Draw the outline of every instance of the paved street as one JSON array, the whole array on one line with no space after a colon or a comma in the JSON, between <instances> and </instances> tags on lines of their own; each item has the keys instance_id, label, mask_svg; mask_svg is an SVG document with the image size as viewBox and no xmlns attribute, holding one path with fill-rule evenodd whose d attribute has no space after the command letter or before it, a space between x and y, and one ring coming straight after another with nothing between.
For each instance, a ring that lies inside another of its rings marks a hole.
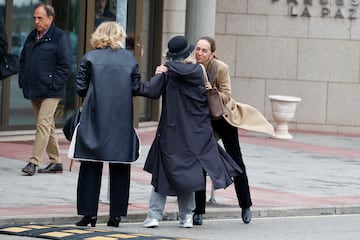
<instances>
[{"instance_id":1,"label":"paved street","mask_svg":"<svg viewBox=\"0 0 360 240\"><path fill-rule=\"evenodd\" d=\"M332 135L321 133L293 132L294 140L280 140L249 132L240 131L240 140L249 178L253 203L252 209L254 218L250 228L259 222L259 218L289 216L317 216L325 214L334 215L360 213L360 149L360 137L356 135ZM25 223L60 223L72 224L80 218L76 213L76 187L79 163L75 162L72 171L67 170L71 162L66 156L69 143L62 137L60 141L61 150L63 155L62 159L66 170L63 174L37 174L33 176L23 176L20 170L24 166L31 151L32 141L0 141L0 185L1 189L0 202L0 224ZM150 189L150 175L142 170L144 162L155 132L154 128L138 129L142 145L141 157L132 167L130 202L128 215L122 222L141 222L145 219ZM208 206L205 220L224 218L240 218L240 212L232 185L228 189L215 191L215 197L216 203ZM108 217L107 191L108 185L107 168L105 164L98 224L104 223ZM177 209L175 198L169 196L166 208L165 220L175 220ZM208 180L208 199L211 194L211 184ZM49 163L44 159L43 166Z\"/></svg>"},{"instance_id":2,"label":"paved street","mask_svg":"<svg viewBox=\"0 0 360 240\"><path fill-rule=\"evenodd\" d=\"M237 218L233 219L219 219L205 220L203 226L196 226L191 229L178 228L178 221L168 221L161 223L160 227L150 229L139 227L140 222L124 223L118 228L111 228L107 227L103 224L97 225L97 229L103 231L110 231L125 232L134 238L137 234L153 236L160 236L154 239L161 239L196 240L216 240L220 239L233 240L243 239L260 240L266 239L269 240L307 240L311 239L322 240L358 240L360 235L360 229L357 227L360 223L360 214L352 214L348 215L334 215L312 216L278 217L258 218L254 219L252 223L248 225L243 224L241 219ZM0 234L0 239L13 240L21 240L38 239L38 238L14 236L8 235L5 236Z\"/></svg>"},{"instance_id":3,"label":"paved street","mask_svg":"<svg viewBox=\"0 0 360 240\"><path fill-rule=\"evenodd\" d=\"M321 240L358 240L360 235L360 228L356 227L360 225L360 215L353 215L337 215L315 216L278 217L262 218L257 218L249 225L243 224L241 219L214 219L205 221L203 226L197 226L189 230L185 230L178 227L177 222L168 222L161 224L159 228L153 229L147 229L139 228L137 223L125 224L121 229L121 231L153 234L161 236L174 237L180 237L201 240L217 240L221 239L228 240L248 239L255 240L308 240L312 239Z\"/></svg>"}]
</instances>

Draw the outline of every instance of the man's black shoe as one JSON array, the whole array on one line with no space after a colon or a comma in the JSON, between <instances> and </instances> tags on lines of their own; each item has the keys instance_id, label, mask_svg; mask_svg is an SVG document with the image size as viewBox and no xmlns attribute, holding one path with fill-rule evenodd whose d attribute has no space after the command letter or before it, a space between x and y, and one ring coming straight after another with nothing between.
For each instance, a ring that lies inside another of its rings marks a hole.
<instances>
[{"instance_id":1,"label":"man's black shoe","mask_svg":"<svg viewBox=\"0 0 360 240\"><path fill-rule=\"evenodd\" d=\"M250 208L242 208L242 219L245 224L246 224L250 223L252 218L252 214Z\"/></svg>"},{"instance_id":2,"label":"man's black shoe","mask_svg":"<svg viewBox=\"0 0 360 240\"><path fill-rule=\"evenodd\" d=\"M22 172L27 174L28 175L33 176L35 174L37 165L36 165L33 163L29 162L22 170Z\"/></svg>"},{"instance_id":3,"label":"man's black shoe","mask_svg":"<svg viewBox=\"0 0 360 240\"><path fill-rule=\"evenodd\" d=\"M193 225L202 225L202 223L203 219L202 214L194 214L193 217Z\"/></svg>"},{"instance_id":4,"label":"man's black shoe","mask_svg":"<svg viewBox=\"0 0 360 240\"><path fill-rule=\"evenodd\" d=\"M63 171L63 167L62 163L50 163L46 168L40 169L39 168L38 173L62 173Z\"/></svg>"}]
</instances>

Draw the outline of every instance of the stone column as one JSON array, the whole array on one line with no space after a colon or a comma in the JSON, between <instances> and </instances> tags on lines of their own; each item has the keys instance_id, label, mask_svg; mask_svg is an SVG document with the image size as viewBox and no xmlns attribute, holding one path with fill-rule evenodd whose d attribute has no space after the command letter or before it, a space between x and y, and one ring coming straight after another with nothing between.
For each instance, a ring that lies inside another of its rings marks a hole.
<instances>
[{"instance_id":1,"label":"stone column","mask_svg":"<svg viewBox=\"0 0 360 240\"><path fill-rule=\"evenodd\" d=\"M196 40L200 37L205 36L215 37L215 31L216 9L216 0L187 0L186 7L186 17L185 34L189 41L189 42L194 44Z\"/></svg>"}]
</instances>

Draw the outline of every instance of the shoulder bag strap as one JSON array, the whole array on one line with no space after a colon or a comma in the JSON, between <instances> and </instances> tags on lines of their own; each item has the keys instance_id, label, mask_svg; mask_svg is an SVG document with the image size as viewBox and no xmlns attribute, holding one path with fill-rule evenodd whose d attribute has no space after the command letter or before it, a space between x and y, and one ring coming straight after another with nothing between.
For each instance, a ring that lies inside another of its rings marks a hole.
<instances>
[{"instance_id":1,"label":"shoulder bag strap","mask_svg":"<svg viewBox=\"0 0 360 240\"><path fill-rule=\"evenodd\" d=\"M205 81L206 82L204 83L209 82L208 76L204 66L201 64L199 64L201 67L202 68Z\"/></svg>"}]
</instances>

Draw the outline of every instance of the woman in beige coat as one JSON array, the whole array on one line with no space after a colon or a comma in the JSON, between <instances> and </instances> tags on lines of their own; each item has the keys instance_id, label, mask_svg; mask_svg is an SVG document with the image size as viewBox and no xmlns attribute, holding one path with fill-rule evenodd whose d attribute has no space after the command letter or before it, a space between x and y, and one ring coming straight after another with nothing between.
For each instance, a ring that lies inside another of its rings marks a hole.
<instances>
[{"instance_id":1,"label":"woman in beige coat","mask_svg":"<svg viewBox=\"0 0 360 240\"><path fill-rule=\"evenodd\" d=\"M263 115L254 108L248 105L236 102L231 96L231 86L229 70L228 66L223 62L216 58L214 53L216 49L215 40L210 37L201 37L196 43L195 52L196 62L204 65L208 73L210 82L206 83L206 88L216 87L219 91L225 107L225 113L221 119L212 120L212 126L215 133L222 141L226 151L242 169L243 173L241 176L234 177L234 183L239 205L242 210L242 219L245 224L250 223L252 217L250 208L252 204L250 192L246 170L242 156L238 138L238 128L241 128L254 131L266 133L270 135L274 135L274 130L271 124L265 119ZM202 216L205 212L206 191L200 191L195 193L196 207L194 211L193 225L202 225Z\"/></svg>"}]
</instances>

